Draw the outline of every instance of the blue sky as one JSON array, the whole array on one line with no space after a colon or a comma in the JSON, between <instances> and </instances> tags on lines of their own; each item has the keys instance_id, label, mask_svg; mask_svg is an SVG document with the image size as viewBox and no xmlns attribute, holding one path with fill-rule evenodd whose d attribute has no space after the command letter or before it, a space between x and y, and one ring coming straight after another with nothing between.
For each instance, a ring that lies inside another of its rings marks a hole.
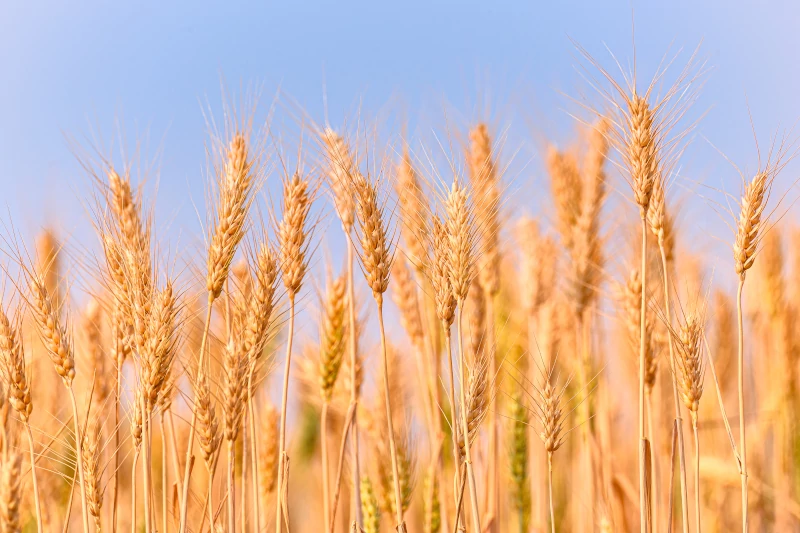
<instances>
[{"instance_id":1,"label":"blue sky","mask_svg":"<svg viewBox=\"0 0 800 533\"><path fill-rule=\"evenodd\" d=\"M702 41L701 54L712 68L697 105L706 114L684 168L690 179L738 192L738 176L716 149L750 170L756 167L755 147L748 117L748 102L762 145L780 127L791 127L800 114L800 73L795 67L800 44L800 7L790 2L576 2L428 2L413 0L402 2L140 2L3 2L0 11L0 170L4 204L23 233L33 232L43 224L55 224L76 236L88 231L83 200L90 185L66 139L111 141L121 126L129 151L137 139L145 139L142 157L160 162L158 213L172 228L197 230L197 218L191 201L202 204L204 191L205 101L216 112L221 112L221 79L231 88L258 82L269 99L279 85L317 120L324 120L323 94L327 95L328 117L336 125L360 108L365 116L388 108L405 111L412 126L441 123L443 102L456 112L455 124L466 124L485 115L498 127L510 127L507 151L522 153L517 178L523 195L517 197L513 206L536 212L542 198L527 186L541 179L536 147L542 138L565 139L573 125L569 101L560 93L573 94L584 85L575 67L580 61L569 38L577 40L608 67L613 66L604 45L626 62L631 60L632 18L636 26L637 59L641 73L650 74L670 47L692 50ZM685 212L703 233L701 242L725 232L716 215L703 202Z\"/></svg>"}]
</instances>

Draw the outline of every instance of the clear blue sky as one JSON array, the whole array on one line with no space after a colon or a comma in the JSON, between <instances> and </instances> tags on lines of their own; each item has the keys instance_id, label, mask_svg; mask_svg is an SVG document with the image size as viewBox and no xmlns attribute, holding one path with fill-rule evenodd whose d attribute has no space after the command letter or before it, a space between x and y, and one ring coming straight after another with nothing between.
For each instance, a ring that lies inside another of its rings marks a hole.
<instances>
[{"instance_id":1,"label":"clear blue sky","mask_svg":"<svg viewBox=\"0 0 800 533\"><path fill-rule=\"evenodd\" d=\"M316 119L323 120L323 92L327 93L330 120L335 125L360 105L367 114L401 101L411 118L440 113L443 98L469 120L480 115L479 95L489 95L496 124L518 126L531 138L509 138L511 149L535 143L537 135L562 137L571 125L560 90L572 94L581 81L574 67L578 61L570 36L611 67L604 44L626 61L630 59L632 16L634 8L638 62L643 72L651 73L669 46L692 49L702 40L702 54L713 68L697 105L710 111L698 131L738 163L754 169L755 151L747 114L748 100L762 141L778 128L791 126L800 115L800 71L796 67L800 44L800 7L794 2L695 1L619 2L534 1L272 2L26 2L5 0L0 8L0 175L3 209L8 206L17 226L27 233L46 223L63 225L67 232L77 231L86 218L80 199L88 184L64 136L82 138L97 129L105 142L114 136L116 119L121 119L129 144L146 134L151 138L144 155L151 158L162 149L159 206L169 214L179 208L176 226L196 228L196 216L188 196L203 202L205 122L202 101L219 111L221 78L231 86L258 81L268 96L280 85ZM696 179L738 190L736 173L701 139L688 164ZM701 221L715 214L691 213ZM525 196L515 202L525 207Z\"/></svg>"}]
</instances>

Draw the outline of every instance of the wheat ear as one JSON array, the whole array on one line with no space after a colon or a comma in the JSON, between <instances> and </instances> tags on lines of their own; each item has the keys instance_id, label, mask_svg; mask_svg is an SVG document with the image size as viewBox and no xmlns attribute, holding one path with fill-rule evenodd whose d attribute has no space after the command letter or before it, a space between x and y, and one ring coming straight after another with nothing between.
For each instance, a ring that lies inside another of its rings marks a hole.
<instances>
[{"instance_id":1,"label":"wheat ear","mask_svg":"<svg viewBox=\"0 0 800 533\"><path fill-rule=\"evenodd\" d=\"M30 381L26 373L23 345L18 326L14 327L5 313L0 307L0 368L8 397L9 403L18 414L21 421L25 426L28 439L31 468L31 475L38 533L42 533L43 529L41 506L36 469L36 458L32 433L29 420L33 408L29 385Z\"/></svg>"}]
</instances>

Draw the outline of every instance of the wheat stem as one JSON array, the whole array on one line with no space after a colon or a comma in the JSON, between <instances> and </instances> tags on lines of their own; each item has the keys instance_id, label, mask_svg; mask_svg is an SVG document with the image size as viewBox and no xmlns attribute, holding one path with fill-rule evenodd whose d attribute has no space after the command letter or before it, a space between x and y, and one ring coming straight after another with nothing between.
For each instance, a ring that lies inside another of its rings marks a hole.
<instances>
[{"instance_id":1,"label":"wheat stem","mask_svg":"<svg viewBox=\"0 0 800 533\"><path fill-rule=\"evenodd\" d=\"M85 481L84 471L82 461L83 433L80 426L77 403L73 388L68 387L73 412L75 437L76 441L76 460L78 467L79 479L81 487L82 511L83 526L85 533L89 533L88 508L86 496Z\"/></svg>"},{"instance_id":2,"label":"wheat stem","mask_svg":"<svg viewBox=\"0 0 800 533\"><path fill-rule=\"evenodd\" d=\"M327 526L329 533L334 533L335 527L335 509L337 508L340 494L342 475L347 442L348 428L351 428L354 422L355 408L351 404L345 417L344 429L339 450L335 489L334 492L332 509L334 510L331 517L330 522Z\"/></svg>"},{"instance_id":3,"label":"wheat stem","mask_svg":"<svg viewBox=\"0 0 800 533\"><path fill-rule=\"evenodd\" d=\"M279 444L279 462L277 482L276 507L276 524L275 533L281 533L281 528L282 508L281 503L284 496L284 477L286 466L288 459L286 455L285 443L286 433L286 419L288 400L288 391L291 363L292 347L295 323L295 298L293 294L289 295L290 304L289 327L287 340L286 357L284 372L280 419ZM288 496L288 483L286 491Z\"/></svg>"},{"instance_id":4,"label":"wheat stem","mask_svg":"<svg viewBox=\"0 0 800 533\"><path fill-rule=\"evenodd\" d=\"M463 348L462 323L463 308L464 302L463 300L458 303L458 321L457 328L461 387L460 388L462 432L464 436L465 452L465 461L467 472L467 476L470 487L470 494L472 510L472 518L474 531L478 532L482 531L480 525L480 511L478 501L477 487L472 462L469 429L467 417L468 407L466 397L466 360ZM490 431L494 431L493 427Z\"/></svg>"},{"instance_id":5,"label":"wheat stem","mask_svg":"<svg viewBox=\"0 0 800 533\"><path fill-rule=\"evenodd\" d=\"M550 525L551 533L555 533L555 525L553 497L553 452L547 452L548 468L548 485L549 503Z\"/></svg>"},{"instance_id":6,"label":"wheat stem","mask_svg":"<svg viewBox=\"0 0 800 533\"><path fill-rule=\"evenodd\" d=\"M167 533L168 501L168 470L167 466L168 458L167 442L164 415L162 412L159 423L162 448L161 485L162 511L162 532Z\"/></svg>"},{"instance_id":7,"label":"wheat stem","mask_svg":"<svg viewBox=\"0 0 800 533\"><path fill-rule=\"evenodd\" d=\"M31 469L32 486L33 490L36 513L37 529L38 533L42 533L43 529L40 498L35 464L36 460L34 444L30 423L26 420L25 425L29 446Z\"/></svg>"},{"instance_id":8,"label":"wheat stem","mask_svg":"<svg viewBox=\"0 0 800 533\"><path fill-rule=\"evenodd\" d=\"M455 489L454 496L457 501L460 486L458 480L461 469L458 436L459 432L458 425L455 420L456 399L455 392L455 380L453 366L453 361L450 330L450 326L444 325L443 329L443 333L447 355L449 379L449 400L451 412L451 431L454 460L455 480ZM461 512L456 512L456 526L462 521Z\"/></svg>"},{"instance_id":9,"label":"wheat stem","mask_svg":"<svg viewBox=\"0 0 800 533\"><path fill-rule=\"evenodd\" d=\"M246 408L242 415L243 419L241 423L242 441L242 462L240 482L241 482L241 489L239 498L240 502L240 513L243 533L247 532L247 491L248 455L249 451L248 446L248 412ZM249 388L247 394L249 397Z\"/></svg>"},{"instance_id":10,"label":"wheat stem","mask_svg":"<svg viewBox=\"0 0 800 533\"><path fill-rule=\"evenodd\" d=\"M741 275L737 291L737 311L738 333L738 402L740 437L740 464L742 516L742 527L743 533L747 533L748 529L748 482L747 465L746 442L746 424L744 408L745 401L744 394L744 346L742 296L744 284L744 275Z\"/></svg>"},{"instance_id":11,"label":"wheat stem","mask_svg":"<svg viewBox=\"0 0 800 533\"><path fill-rule=\"evenodd\" d=\"M228 496L227 494L227 508L228 532L235 533L236 529L235 504L235 440L228 439L227 442L228 455L227 460L227 474L226 478Z\"/></svg>"},{"instance_id":12,"label":"wheat stem","mask_svg":"<svg viewBox=\"0 0 800 533\"><path fill-rule=\"evenodd\" d=\"M675 410L675 418L677 431L678 451L680 466L681 499L682 523L683 533L689 533L688 499L687 476L683 432L683 422L677 382L676 364L673 335L668 333L667 336L672 378L672 382ZM668 328L672 328L672 316L670 308L669 285L669 275L668 264L664 242L659 238L659 245L663 275L663 279L665 314ZM669 519L671 525L672 515L670 510Z\"/></svg>"},{"instance_id":13,"label":"wheat stem","mask_svg":"<svg viewBox=\"0 0 800 533\"><path fill-rule=\"evenodd\" d=\"M251 507L253 516L252 519L256 532L261 532L261 525L260 506L258 502L259 489L258 438L257 432L255 426L256 417L255 404L252 392L252 383L253 379L254 369L251 367L248 378L248 391L251 391L248 395L248 400L249 422L250 427L249 432L251 452L250 456L251 468L251 486L253 502Z\"/></svg>"},{"instance_id":14,"label":"wheat stem","mask_svg":"<svg viewBox=\"0 0 800 533\"><path fill-rule=\"evenodd\" d=\"M695 496L696 518L696 533L701 533L701 518L700 495L700 448L698 430L698 417L697 412L692 411L691 414L694 437L695 451Z\"/></svg>"},{"instance_id":15,"label":"wheat stem","mask_svg":"<svg viewBox=\"0 0 800 533\"><path fill-rule=\"evenodd\" d=\"M120 447L120 401L122 378L122 365L117 361L115 393L114 418L114 461L113 484L112 509L112 532L116 533L117 528L118 512L119 481L120 455L118 451Z\"/></svg>"},{"instance_id":16,"label":"wheat stem","mask_svg":"<svg viewBox=\"0 0 800 533\"><path fill-rule=\"evenodd\" d=\"M137 464L140 453L140 449L138 447L135 452L132 464L131 479L131 533L138 533L137 526L137 515L136 511L137 509L136 478Z\"/></svg>"},{"instance_id":17,"label":"wheat stem","mask_svg":"<svg viewBox=\"0 0 800 533\"><path fill-rule=\"evenodd\" d=\"M192 420L190 426L189 435L187 444L185 466L183 481L180 514L180 533L185 533L187 530L187 520L188 508L189 488L191 473L194 464L193 447L197 424L197 411L193 409ZM214 298L213 294L209 292L207 306L207 311L204 323L204 327L201 339L198 366L198 374L205 372L204 366L205 356L205 347L207 342L209 331Z\"/></svg>"},{"instance_id":18,"label":"wheat stem","mask_svg":"<svg viewBox=\"0 0 800 533\"><path fill-rule=\"evenodd\" d=\"M328 412L329 402L323 399L320 418L320 439L321 449L323 497L323 524L330 524L330 511L329 488L329 473L327 437L328 433Z\"/></svg>"},{"instance_id":19,"label":"wheat stem","mask_svg":"<svg viewBox=\"0 0 800 533\"><path fill-rule=\"evenodd\" d=\"M149 410L144 406L145 401L143 396L141 400L142 404L143 420L142 424L143 430L143 441L142 446L144 451L142 463L143 479L143 495L145 519L144 520L146 533L150 533L151 529L151 501L150 497L151 493L151 466L150 462L151 454L150 444L151 446L150 425L150 415Z\"/></svg>"},{"instance_id":20,"label":"wheat stem","mask_svg":"<svg viewBox=\"0 0 800 533\"><path fill-rule=\"evenodd\" d=\"M359 439L357 409L358 405L358 361L356 341L356 321L354 283L354 246L350 229L346 228L346 233L348 242L347 251L347 279L348 301L348 320L349 342L348 346L350 351L351 393L350 401L353 412L350 429L351 435L351 459L353 466L352 478L353 482L353 505L355 513L355 521L360 531L363 527L363 518L360 486L361 482L359 448ZM334 506L332 513L336 514L336 506Z\"/></svg>"},{"instance_id":21,"label":"wheat stem","mask_svg":"<svg viewBox=\"0 0 800 533\"><path fill-rule=\"evenodd\" d=\"M399 469L397 458L397 452L393 425L389 381L388 353L384 326L383 307L383 297L381 293L375 293L376 298L383 364L383 374L384 396L387 421L388 438L389 442L392 466L395 503L395 512L396 528L398 533L405 533L406 527L403 518L402 493L400 485Z\"/></svg>"},{"instance_id":22,"label":"wheat stem","mask_svg":"<svg viewBox=\"0 0 800 533\"><path fill-rule=\"evenodd\" d=\"M639 483L640 506L640 528L643 533L647 533L649 524L649 513L647 491L646 457L647 437L645 426L645 395L646 353L646 268L647 264L646 249L647 225L646 215L642 214L641 219L642 238L641 251L641 291L640 316L639 376L639 407L638 420L640 444L639 449Z\"/></svg>"}]
</instances>

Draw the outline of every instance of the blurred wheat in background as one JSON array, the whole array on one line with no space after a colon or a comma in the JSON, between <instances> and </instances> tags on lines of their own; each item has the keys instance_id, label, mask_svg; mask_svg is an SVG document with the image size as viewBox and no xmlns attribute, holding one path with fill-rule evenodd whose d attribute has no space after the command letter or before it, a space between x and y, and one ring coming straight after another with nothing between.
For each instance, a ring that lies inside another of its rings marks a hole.
<instances>
[{"instance_id":1,"label":"blurred wheat in background","mask_svg":"<svg viewBox=\"0 0 800 533\"><path fill-rule=\"evenodd\" d=\"M73 149L92 191L79 199L95 232L86 242L51 225L34 238L4 215L0 240L3 287L0 311L0 531L259 532L579 532L800 531L800 428L796 422L800 341L797 330L800 233L786 216L799 193L777 177L797 153L792 131L752 142L759 167L739 172L735 153L721 203L704 196L680 170L702 114L702 89L709 69L698 53L669 53L649 78L573 45L589 91L568 94L571 141L543 141L542 174L531 184L508 170L521 155L509 146L507 125L483 116L464 124L447 120L431 134L410 135L405 126L359 111L339 126L317 119L284 92L270 102L245 90L206 110L206 201L195 206L204 227L189 249L171 244L169 214L156 209L155 172L141 158L87 140ZM686 191L729 225L727 261L692 251L693 223L678 210ZM535 201L550 207L535 217L514 208Z\"/></svg>"}]
</instances>

